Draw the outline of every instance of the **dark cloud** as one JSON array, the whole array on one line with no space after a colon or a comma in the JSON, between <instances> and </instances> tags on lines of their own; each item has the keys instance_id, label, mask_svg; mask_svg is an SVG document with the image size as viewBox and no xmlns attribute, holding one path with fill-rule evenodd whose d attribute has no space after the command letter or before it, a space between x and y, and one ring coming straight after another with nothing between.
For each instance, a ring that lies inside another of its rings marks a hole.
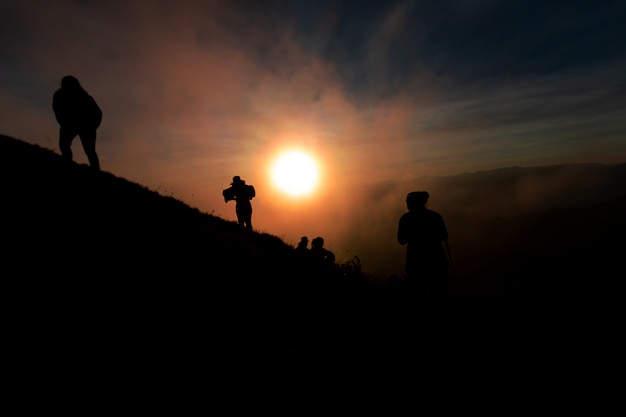
<instances>
[{"instance_id":1,"label":"dark cloud","mask_svg":"<svg viewBox=\"0 0 626 417\"><path fill-rule=\"evenodd\" d=\"M625 18L624 9L618 1L600 2L579 1L569 2L531 1L520 2L478 1L437 2L437 6L431 6L415 13L414 18L422 22L424 31L419 38L422 53L420 57L434 72L451 76L460 82L493 77L513 77L530 74L535 75L550 74L612 59L618 56L624 57L623 43L626 35L626 30L620 22Z\"/></svg>"}]
</instances>

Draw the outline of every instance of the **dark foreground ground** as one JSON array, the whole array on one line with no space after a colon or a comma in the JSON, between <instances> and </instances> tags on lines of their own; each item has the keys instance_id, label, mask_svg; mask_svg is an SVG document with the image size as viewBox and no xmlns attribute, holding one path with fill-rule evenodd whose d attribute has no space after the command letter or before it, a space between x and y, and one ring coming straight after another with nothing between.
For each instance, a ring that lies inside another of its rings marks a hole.
<instances>
[{"instance_id":1,"label":"dark foreground ground","mask_svg":"<svg viewBox=\"0 0 626 417\"><path fill-rule=\"evenodd\" d=\"M451 297L444 303L433 305L418 302L400 287L377 288L358 276L347 276L338 270L316 271L298 260L292 248L274 236L246 232L233 223L213 217L110 174L92 172L89 167L63 163L58 155L3 136L0 157L2 188L2 280L5 318L3 328L4 357L11 385L33 392L88 397L139 397L141 392L190 393L285 391L319 380L318 387L363 384L376 387L406 379L424 387L443 383L441 389L471 389L479 379L518 389L582 384L587 388L597 376L613 369L623 327L614 285L618 271L608 278L606 270L589 269L537 278L534 282L558 282L558 285L530 286L497 298Z\"/></svg>"}]
</instances>

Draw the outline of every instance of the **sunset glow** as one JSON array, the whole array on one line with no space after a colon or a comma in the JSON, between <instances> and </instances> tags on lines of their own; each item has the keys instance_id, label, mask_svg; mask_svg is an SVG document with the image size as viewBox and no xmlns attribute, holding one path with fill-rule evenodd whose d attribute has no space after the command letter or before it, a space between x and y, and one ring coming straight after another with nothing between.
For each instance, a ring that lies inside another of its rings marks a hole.
<instances>
[{"instance_id":1,"label":"sunset glow","mask_svg":"<svg viewBox=\"0 0 626 417\"><path fill-rule=\"evenodd\" d=\"M331 1L118 1L41 1L3 0L0 7L1 43L0 132L60 154L60 129L51 102L65 75L75 76L104 112L95 143L101 170L181 201L215 217L237 221L235 202L225 202L223 192L237 175L257 191L252 203L254 230L280 237L295 247L302 236L325 238L325 246L347 261L358 254L364 269L382 275L403 276L405 248L396 242L397 222L406 208L406 193L417 190L430 191L429 208L468 221L449 228L452 251L461 256L455 241L462 232L468 239L483 232L468 219L492 209L499 218L518 216L541 202L557 206L559 191L572 181L579 187L593 183L588 175L543 178L540 186L523 178L519 184L492 181L513 193L510 208L497 188L468 188L461 182L445 182L443 178L484 172L485 186L492 183L486 172L517 172L513 167L538 167L571 164L620 164L626 162L626 90L623 82L626 69L624 2L578 2L567 8L540 1ZM564 196L562 201L584 201L594 205L603 190ZM73 162L89 164L78 136L72 142Z\"/></svg>"},{"instance_id":2,"label":"sunset glow","mask_svg":"<svg viewBox=\"0 0 626 417\"><path fill-rule=\"evenodd\" d=\"M308 194L312 192L317 184L318 174L318 168L316 163L312 157L300 151L290 151L279 156L274 163L272 167L272 178L274 185L282 191L292 196L300 196Z\"/></svg>"}]
</instances>

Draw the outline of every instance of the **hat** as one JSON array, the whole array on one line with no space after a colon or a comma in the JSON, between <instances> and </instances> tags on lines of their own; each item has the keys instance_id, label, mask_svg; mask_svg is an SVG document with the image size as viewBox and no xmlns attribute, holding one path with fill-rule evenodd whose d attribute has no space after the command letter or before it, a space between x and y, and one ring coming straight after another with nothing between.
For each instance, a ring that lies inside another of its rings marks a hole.
<instances>
[{"instance_id":1,"label":"hat","mask_svg":"<svg viewBox=\"0 0 626 417\"><path fill-rule=\"evenodd\" d=\"M241 182L241 180L240 176L234 176L232 180L233 182L230 184L233 185L234 183Z\"/></svg>"}]
</instances>

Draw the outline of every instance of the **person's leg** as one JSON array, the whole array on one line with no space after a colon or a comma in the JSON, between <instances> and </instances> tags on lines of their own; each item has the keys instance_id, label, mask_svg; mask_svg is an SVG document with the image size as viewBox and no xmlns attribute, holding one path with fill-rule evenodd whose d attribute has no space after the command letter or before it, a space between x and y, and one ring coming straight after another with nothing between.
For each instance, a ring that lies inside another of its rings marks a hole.
<instances>
[{"instance_id":1,"label":"person's leg","mask_svg":"<svg viewBox=\"0 0 626 417\"><path fill-rule=\"evenodd\" d=\"M251 220L251 216L249 213L245 212L240 215L241 220L239 223L247 229L250 230L252 230Z\"/></svg>"},{"instance_id":2,"label":"person's leg","mask_svg":"<svg viewBox=\"0 0 626 417\"><path fill-rule=\"evenodd\" d=\"M430 289L432 296L433 300L434 300L438 303L445 302L447 295L447 287L446 278L444 274L438 274L433 277L430 281Z\"/></svg>"},{"instance_id":3,"label":"person's leg","mask_svg":"<svg viewBox=\"0 0 626 417\"><path fill-rule=\"evenodd\" d=\"M448 319L447 290L447 286L444 274L432 273L427 281L429 297L429 308L431 315L430 321L435 331L444 333Z\"/></svg>"},{"instance_id":4,"label":"person's leg","mask_svg":"<svg viewBox=\"0 0 626 417\"><path fill-rule=\"evenodd\" d=\"M240 226L244 226L245 224L245 220L244 211L241 205L242 204L237 204L236 207L236 214L238 223Z\"/></svg>"},{"instance_id":5,"label":"person's leg","mask_svg":"<svg viewBox=\"0 0 626 417\"><path fill-rule=\"evenodd\" d=\"M250 210L246 212L245 221L246 227L248 230L252 230L251 217L252 214L251 209Z\"/></svg>"},{"instance_id":6,"label":"person's leg","mask_svg":"<svg viewBox=\"0 0 626 417\"><path fill-rule=\"evenodd\" d=\"M238 219L239 224L250 230L252 229L251 221L252 209L250 204L245 202L239 202L236 207L236 211Z\"/></svg>"},{"instance_id":7,"label":"person's leg","mask_svg":"<svg viewBox=\"0 0 626 417\"><path fill-rule=\"evenodd\" d=\"M62 156L67 160L72 161L73 159L73 154L71 148L71 144L73 140L77 133L74 129L72 129L65 127L60 127L59 134L59 148Z\"/></svg>"},{"instance_id":8,"label":"person's leg","mask_svg":"<svg viewBox=\"0 0 626 417\"><path fill-rule=\"evenodd\" d=\"M100 165L98 156L96 152L96 130L80 131L79 135L84 151L88 159L90 166L97 170L100 170Z\"/></svg>"}]
</instances>

